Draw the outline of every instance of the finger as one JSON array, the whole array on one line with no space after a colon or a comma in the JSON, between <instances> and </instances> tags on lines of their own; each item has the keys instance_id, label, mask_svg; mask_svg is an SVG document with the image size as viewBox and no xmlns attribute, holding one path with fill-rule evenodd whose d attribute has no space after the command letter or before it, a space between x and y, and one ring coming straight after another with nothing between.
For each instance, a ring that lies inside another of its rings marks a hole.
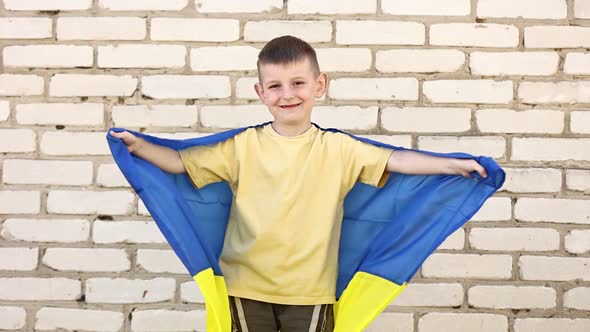
<instances>
[{"instance_id":1,"label":"finger","mask_svg":"<svg viewBox=\"0 0 590 332\"><path fill-rule=\"evenodd\" d=\"M487 177L487 173L485 169L485 168L480 165L478 165L477 171L481 177L485 178Z\"/></svg>"}]
</instances>

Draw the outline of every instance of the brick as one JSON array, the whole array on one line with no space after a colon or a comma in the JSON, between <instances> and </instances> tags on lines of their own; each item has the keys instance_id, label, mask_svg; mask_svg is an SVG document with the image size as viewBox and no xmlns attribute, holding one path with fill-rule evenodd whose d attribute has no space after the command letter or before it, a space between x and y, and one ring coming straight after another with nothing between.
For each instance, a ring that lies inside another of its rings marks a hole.
<instances>
[{"instance_id":1,"label":"brick","mask_svg":"<svg viewBox=\"0 0 590 332\"><path fill-rule=\"evenodd\" d=\"M369 139L387 144L399 147L412 148L412 140L410 135L360 135L360 137L368 138Z\"/></svg>"},{"instance_id":2,"label":"brick","mask_svg":"<svg viewBox=\"0 0 590 332\"><path fill-rule=\"evenodd\" d=\"M571 111L570 114L570 128L572 132L586 134L590 133L590 112L586 111Z\"/></svg>"},{"instance_id":3,"label":"brick","mask_svg":"<svg viewBox=\"0 0 590 332\"><path fill-rule=\"evenodd\" d=\"M520 273L520 279L525 280L562 281L571 281L575 280L590 281L590 258L566 257L554 257L532 256L521 256L518 261L518 265Z\"/></svg>"},{"instance_id":4,"label":"brick","mask_svg":"<svg viewBox=\"0 0 590 332\"><path fill-rule=\"evenodd\" d=\"M121 243L165 243L165 240L160 231L154 222L146 221L122 221L112 222L96 220L94 223L93 232L93 242L102 244Z\"/></svg>"},{"instance_id":5,"label":"brick","mask_svg":"<svg viewBox=\"0 0 590 332\"><path fill-rule=\"evenodd\" d=\"M64 40L142 40L146 38L146 19L137 17L57 17L57 40Z\"/></svg>"},{"instance_id":6,"label":"brick","mask_svg":"<svg viewBox=\"0 0 590 332\"><path fill-rule=\"evenodd\" d=\"M331 99L350 100L418 100L418 80L414 78L405 77L403 78L340 78L331 80L329 88L329 95Z\"/></svg>"},{"instance_id":7,"label":"brick","mask_svg":"<svg viewBox=\"0 0 590 332\"><path fill-rule=\"evenodd\" d=\"M366 48L315 48L321 72L364 72L370 70L372 61L372 57L371 50Z\"/></svg>"},{"instance_id":8,"label":"brick","mask_svg":"<svg viewBox=\"0 0 590 332\"><path fill-rule=\"evenodd\" d=\"M382 0L381 5L382 11L387 14L398 15L427 16L465 16L470 15L471 9L470 0L446 0L442 1L432 0L420 0L411 2L400 0Z\"/></svg>"},{"instance_id":9,"label":"brick","mask_svg":"<svg viewBox=\"0 0 590 332\"><path fill-rule=\"evenodd\" d=\"M97 191L67 191L53 190L48 192L47 205L47 212L58 214L95 214L118 215L126 215L132 213L134 206L134 195L128 191L105 191L101 192Z\"/></svg>"},{"instance_id":10,"label":"brick","mask_svg":"<svg viewBox=\"0 0 590 332\"><path fill-rule=\"evenodd\" d=\"M0 129L0 153L15 153L32 152L36 150L36 134L33 130L25 129Z\"/></svg>"},{"instance_id":11,"label":"brick","mask_svg":"<svg viewBox=\"0 0 590 332\"><path fill-rule=\"evenodd\" d=\"M267 42L274 38L285 35L291 35L302 39L309 43L328 42L332 40L332 24L328 21L278 21L247 21L244 28L244 40L252 42Z\"/></svg>"},{"instance_id":12,"label":"brick","mask_svg":"<svg viewBox=\"0 0 590 332\"><path fill-rule=\"evenodd\" d=\"M16 104L16 119L17 123L25 125L61 125L84 126L102 126L104 123L104 105L99 103L33 103L29 104Z\"/></svg>"},{"instance_id":13,"label":"brick","mask_svg":"<svg viewBox=\"0 0 590 332\"><path fill-rule=\"evenodd\" d=\"M0 190L0 214L35 214L40 212L41 199L39 191L18 191Z\"/></svg>"},{"instance_id":14,"label":"brick","mask_svg":"<svg viewBox=\"0 0 590 332\"><path fill-rule=\"evenodd\" d=\"M574 5L574 17L579 18L590 18L590 1L588 0L575 0Z\"/></svg>"},{"instance_id":15,"label":"brick","mask_svg":"<svg viewBox=\"0 0 590 332\"><path fill-rule=\"evenodd\" d=\"M508 320L506 316L494 314L478 313L428 313L420 317L418 324L418 331L423 332L441 332L445 331L462 332L474 331L483 332L504 332L508 331Z\"/></svg>"},{"instance_id":16,"label":"brick","mask_svg":"<svg viewBox=\"0 0 590 332\"><path fill-rule=\"evenodd\" d=\"M489 104L503 104L510 103L513 99L513 81L498 81L486 79L478 79L474 80L468 79L464 80L443 80L425 81L423 84L423 92L424 96L434 103L466 103Z\"/></svg>"},{"instance_id":17,"label":"brick","mask_svg":"<svg viewBox=\"0 0 590 332\"><path fill-rule=\"evenodd\" d=\"M590 47L590 27L570 26L530 26L524 28L524 46L527 48L569 48Z\"/></svg>"},{"instance_id":18,"label":"brick","mask_svg":"<svg viewBox=\"0 0 590 332\"><path fill-rule=\"evenodd\" d=\"M8 159L3 162L4 171L2 179L3 183L14 184L36 184L59 185L89 185L92 183L93 171L93 164L89 161L68 161L38 160Z\"/></svg>"},{"instance_id":19,"label":"brick","mask_svg":"<svg viewBox=\"0 0 590 332\"><path fill-rule=\"evenodd\" d=\"M564 112L556 110L531 109L519 111L508 109L481 109L476 111L475 115L477 124L480 131L486 133L563 133L564 129Z\"/></svg>"},{"instance_id":20,"label":"brick","mask_svg":"<svg viewBox=\"0 0 590 332\"><path fill-rule=\"evenodd\" d=\"M122 127L192 127L198 123L198 111L196 106L172 105L131 105L129 106L114 106L111 113L114 126Z\"/></svg>"},{"instance_id":21,"label":"brick","mask_svg":"<svg viewBox=\"0 0 590 332\"><path fill-rule=\"evenodd\" d=\"M138 199L137 208L138 209L137 214L143 216L150 216L150 214L146 207L141 199Z\"/></svg>"},{"instance_id":22,"label":"brick","mask_svg":"<svg viewBox=\"0 0 590 332\"><path fill-rule=\"evenodd\" d=\"M590 103L590 94L587 92L590 91L590 81L578 81L574 82L559 82L555 83L551 82L523 82L519 84L518 90L518 94L522 102L529 104L556 103Z\"/></svg>"},{"instance_id":23,"label":"brick","mask_svg":"<svg viewBox=\"0 0 590 332\"><path fill-rule=\"evenodd\" d=\"M279 0L262 0L252 1L230 0L195 0L195 5L198 12L203 13L259 13L274 12L283 8L283 1Z\"/></svg>"},{"instance_id":24,"label":"brick","mask_svg":"<svg viewBox=\"0 0 590 332\"><path fill-rule=\"evenodd\" d=\"M183 18L152 18L151 25L150 40L188 41L217 42L226 42L235 41L240 38L240 22L236 19L211 19L207 18L203 19Z\"/></svg>"},{"instance_id":25,"label":"brick","mask_svg":"<svg viewBox=\"0 0 590 332\"><path fill-rule=\"evenodd\" d=\"M370 21L366 20L358 21L346 21L340 20L336 22L336 35L335 39L337 44L365 45L375 44L396 45L424 45L425 41L425 27L423 23L396 21Z\"/></svg>"},{"instance_id":26,"label":"brick","mask_svg":"<svg viewBox=\"0 0 590 332\"><path fill-rule=\"evenodd\" d=\"M98 186L105 187L131 187L116 164L101 164L98 168L98 172L96 182Z\"/></svg>"},{"instance_id":27,"label":"brick","mask_svg":"<svg viewBox=\"0 0 590 332\"><path fill-rule=\"evenodd\" d=\"M206 331L206 314L205 310L179 311L175 311L159 309L155 309L153 310L149 310L133 311L131 315L131 330L134 332L158 332L181 331Z\"/></svg>"},{"instance_id":28,"label":"brick","mask_svg":"<svg viewBox=\"0 0 590 332\"><path fill-rule=\"evenodd\" d=\"M590 139L580 138L573 139L563 138L512 138L512 160L537 160L554 161L577 160L590 160Z\"/></svg>"},{"instance_id":29,"label":"brick","mask_svg":"<svg viewBox=\"0 0 590 332\"><path fill-rule=\"evenodd\" d=\"M130 267L130 261L125 250L121 249L106 249L84 248L47 248L45 254L42 259L43 264L55 270L64 271L95 272L116 272L129 271Z\"/></svg>"},{"instance_id":30,"label":"brick","mask_svg":"<svg viewBox=\"0 0 590 332\"><path fill-rule=\"evenodd\" d=\"M567 308L581 310L590 310L590 301L587 300L590 299L590 287L577 287L564 292L564 307Z\"/></svg>"},{"instance_id":31,"label":"brick","mask_svg":"<svg viewBox=\"0 0 590 332\"><path fill-rule=\"evenodd\" d=\"M579 332L588 331L590 328L590 319L578 319L556 318L517 318L514 322L514 332L545 332L564 331Z\"/></svg>"},{"instance_id":32,"label":"brick","mask_svg":"<svg viewBox=\"0 0 590 332\"><path fill-rule=\"evenodd\" d=\"M510 25L487 23L440 23L431 25L430 30L429 41L430 45L478 47L500 47L504 48L513 47L517 47L519 43L519 32L517 27Z\"/></svg>"},{"instance_id":33,"label":"brick","mask_svg":"<svg viewBox=\"0 0 590 332\"><path fill-rule=\"evenodd\" d=\"M30 11L34 11L75 10L86 10L92 8L92 0L80 0L76 1L66 0L4 0L4 7L8 10L13 10L18 11L23 10Z\"/></svg>"},{"instance_id":34,"label":"brick","mask_svg":"<svg viewBox=\"0 0 590 332\"><path fill-rule=\"evenodd\" d=\"M509 279L512 275L512 257L509 255L489 255L467 254L456 254L436 253L428 257L422 266L422 276L428 278L451 278L484 279Z\"/></svg>"},{"instance_id":35,"label":"brick","mask_svg":"<svg viewBox=\"0 0 590 332\"><path fill-rule=\"evenodd\" d=\"M475 155L482 155L489 156L493 158L501 158L504 156L506 148L506 140L502 137L488 137L484 136L474 137L452 137L438 136L436 137L422 136L418 138L418 148L422 150L433 151L445 153L458 152L463 152Z\"/></svg>"},{"instance_id":36,"label":"brick","mask_svg":"<svg viewBox=\"0 0 590 332\"><path fill-rule=\"evenodd\" d=\"M395 107L387 107L382 109L381 116L381 122L384 129L395 132L463 132L469 130L471 126L471 110L467 108L438 108L416 107L405 107L401 108ZM424 121L424 119L429 119L429 121Z\"/></svg>"},{"instance_id":37,"label":"brick","mask_svg":"<svg viewBox=\"0 0 590 332\"><path fill-rule=\"evenodd\" d=\"M396 307L402 306L421 307L453 307L462 306L464 293L462 285L457 283L453 284L446 284L442 283L438 284L422 284L415 283L411 284L408 284L407 288L390 305Z\"/></svg>"},{"instance_id":38,"label":"brick","mask_svg":"<svg viewBox=\"0 0 590 332\"><path fill-rule=\"evenodd\" d=\"M169 250L143 249L139 249L137 252L137 265L147 272L156 273L163 273L186 274L187 271L183 264L173 251Z\"/></svg>"},{"instance_id":39,"label":"brick","mask_svg":"<svg viewBox=\"0 0 590 332\"><path fill-rule=\"evenodd\" d=\"M49 94L57 97L80 96L132 96L137 87L137 78L134 78L130 75L96 75L74 74L56 74L50 79Z\"/></svg>"},{"instance_id":40,"label":"brick","mask_svg":"<svg viewBox=\"0 0 590 332\"><path fill-rule=\"evenodd\" d=\"M506 75L534 75L538 76L545 75L553 75L556 73L559 61L559 54L554 52L472 52L470 55L470 65L471 73L477 75L483 75L490 76L495 75L499 76Z\"/></svg>"},{"instance_id":41,"label":"brick","mask_svg":"<svg viewBox=\"0 0 590 332\"><path fill-rule=\"evenodd\" d=\"M72 330L86 330L110 332L114 332L123 327L124 320L124 316L122 312L109 311L103 310L76 309L62 308L49 308L45 307L40 309L36 315L35 326L35 330L55 330L59 329Z\"/></svg>"},{"instance_id":42,"label":"brick","mask_svg":"<svg viewBox=\"0 0 590 332\"><path fill-rule=\"evenodd\" d=\"M233 71L256 70L256 63L260 49L250 46L217 46L215 47L209 47L193 48L190 53L191 69L194 71Z\"/></svg>"},{"instance_id":43,"label":"brick","mask_svg":"<svg viewBox=\"0 0 590 332\"><path fill-rule=\"evenodd\" d=\"M0 329L7 330L17 330L21 329L25 326L26 322L26 312L24 308L18 307L0 306Z\"/></svg>"},{"instance_id":44,"label":"brick","mask_svg":"<svg viewBox=\"0 0 590 332\"><path fill-rule=\"evenodd\" d=\"M460 228L454 232L445 239L437 249L438 250L442 249L449 250L460 250L464 248L465 244L465 233L464 229Z\"/></svg>"},{"instance_id":45,"label":"brick","mask_svg":"<svg viewBox=\"0 0 590 332\"><path fill-rule=\"evenodd\" d=\"M481 208L471 219L473 221L506 221L511 220L512 216L512 205L510 197L490 197L484 204Z\"/></svg>"},{"instance_id":46,"label":"brick","mask_svg":"<svg viewBox=\"0 0 590 332\"><path fill-rule=\"evenodd\" d=\"M33 75L9 74L0 74L0 96L24 96L41 95L44 91L44 80L41 76Z\"/></svg>"},{"instance_id":47,"label":"brick","mask_svg":"<svg viewBox=\"0 0 590 332\"><path fill-rule=\"evenodd\" d=\"M128 0L124 1L112 0L99 0L99 7L105 9L115 11L136 11L134 10L143 11L167 11L165 10L175 11L184 9L188 4L189 0L151 0L147 1L143 0Z\"/></svg>"},{"instance_id":48,"label":"brick","mask_svg":"<svg viewBox=\"0 0 590 332\"><path fill-rule=\"evenodd\" d=\"M505 309L548 309L556 307L556 291L552 288L548 287L503 285L501 286L474 286L468 290L468 299L469 305L478 308Z\"/></svg>"},{"instance_id":49,"label":"brick","mask_svg":"<svg viewBox=\"0 0 590 332\"><path fill-rule=\"evenodd\" d=\"M142 45L120 45L98 46L98 57L97 64L99 68L181 68L185 66L186 47L181 45Z\"/></svg>"},{"instance_id":50,"label":"brick","mask_svg":"<svg viewBox=\"0 0 590 332\"><path fill-rule=\"evenodd\" d=\"M0 250L0 270L17 271L31 271L36 269L38 265L38 248L16 248L2 247Z\"/></svg>"},{"instance_id":51,"label":"brick","mask_svg":"<svg viewBox=\"0 0 590 332\"><path fill-rule=\"evenodd\" d=\"M532 168L503 168L506 174L506 180L501 190L510 192L531 193L553 193L560 192L562 187L562 172L558 169Z\"/></svg>"},{"instance_id":52,"label":"brick","mask_svg":"<svg viewBox=\"0 0 590 332\"><path fill-rule=\"evenodd\" d=\"M375 0L360 1L350 0L325 0L319 3L317 1L309 0L292 0L288 2L288 14L372 14L376 13L377 7L377 1Z\"/></svg>"},{"instance_id":53,"label":"brick","mask_svg":"<svg viewBox=\"0 0 590 332\"><path fill-rule=\"evenodd\" d=\"M484 17L516 18L521 17L527 19L563 19L567 18L567 7L566 0L527 0L516 2L508 0L480 0L477 4L477 17Z\"/></svg>"},{"instance_id":54,"label":"brick","mask_svg":"<svg viewBox=\"0 0 590 332\"><path fill-rule=\"evenodd\" d=\"M181 284L180 290L181 296L182 301L192 303L206 303L202 293L199 288L195 281L189 281Z\"/></svg>"},{"instance_id":55,"label":"brick","mask_svg":"<svg viewBox=\"0 0 590 332\"><path fill-rule=\"evenodd\" d=\"M336 128L344 130L366 130L375 128L377 126L378 114L378 107L369 107L363 108L356 106L316 106L313 111L311 117L312 122L317 123L319 126L327 128Z\"/></svg>"},{"instance_id":56,"label":"brick","mask_svg":"<svg viewBox=\"0 0 590 332\"><path fill-rule=\"evenodd\" d=\"M505 251L552 251L559 250L560 238L559 232L553 229L515 228L472 228L469 235L469 242L472 249L482 250Z\"/></svg>"},{"instance_id":57,"label":"brick","mask_svg":"<svg viewBox=\"0 0 590 332\"><path fill-rule=\"evenodd\" d=\"M6 121L9 117L11 112L10 109L10 105L9 101L1 101L0 99L0 122L2 121Z\"/></svg>"},{"instance_id":58,"label":"brick","mask_svg":"<svg viewBox=\"0 0 590 332\"><path fill-rule=\"evenodd\" d=\"M105 136L105 132L78 132L48 131L43 134L40 143L40 149L43 154L52 155L111 155Z\"/></svg>"},{"instance_id":59,"label":"brick","mask_svg":"<svg viewBox=\"0 0 590 332\"><path fill-rule=\"evenodd\" d=\"M230 105L226 106L203 106L200 111L200 115L201 125L205 127L222 128L234 128L253 125L263 122L271 121L272 117L267 108L263 105Z\"/></svg>"},{"instance_id":60,"label":"brick","mask_svg":"<svg viewBox=\"0 0 590 332\"><path fill-rule=\"evenodd\" d=\"M240 77L236 83L235 94L237 98L243 99L258 100L259 98L255 91L254 85L259 82L257 77Z\"/></svg>"},{"instance_id":61,"label":"brick","mask_svg":"<svg viewBox=\"0 0 590 332\"><path fill-rule=\"evenodd\" d=\"M566 251L571 253L578 254L584 254L590 251L590 230L570 230L566 235L564 239L565 247Z\"/></svg>"},{"instance_id":62,"label":"brick","mask_svg":"<svg viewBox=\"0 0 590 332\"><path fill-rule=\"evenodd\" d=\"M567 53L566 56L563 71L565 74L580 75L590 75L590 53Z\"/></svg>"},{"instance_id":63,"label":"brick","mask_svg":"<svg viewBox=\"0 0 590 332\"><path fill-rule=\"evenodd\" d=\"M516 203L514 208L515 212L515 218L520 221L533 222L573 223L574 224L590 224L590 206L587 200L579 199L538 198L519 198Z\"/></svg>"},{"instance_id":64,"label":"brick","mask_svg":"<svg viewBox=\"0 0 590 332\"><path fill-rule=\"evenodd\" d=\"M376 52L376 71L385 73L398 72L422 73L453 72L460 70L463 66L465 62L465 55L462 51L456 50L429 49L415 50L410 50L398 49L396 50L381 50Z\"/></svg>"},{"instance_id":65,"label":"brick","mask_svg":"<svg viewBox=\"0 0 590 332\"><path fill-rule=\"evenodd\" d=\"M61 45L27 45L25 46L11 46L5 47L3 51L4 65L8 67L43 68L58 68L93 67L93 48L89 46Z\"/></svg>"},{"instance_id":66,"label":"brick","mask_svg":"<svg viewBox=\"0 0 590 332\"><path fill-rule=\"evenodd\" d=\"M566 170L566 188L569 190L586 191L590 191L590 170Z\"/></svg>"},{"instance_id":67,"label":"brick","mask_svg":"<svg viewBox=\"0 0 590 332\"><path fill-rule=\"evenodd\" d=\"M363 331L368 332L414 332L414 319L412 313L399 313L383 312L378 315L372 323Z\"/></svg>"},{"instance_id":68,"label":"brick","mask_svg":"<svg viewBox=\"0 0 590 332\"><path fill-rule=\"evenodd\" d=\"M52 20L48 18L20 17L5 17L0 19L0 39L44 39L51 38L52 34Z\"/></svg>"},{"instance_id":69,"label":"brick","mask_svg":"<svg viewBox=\"0 0 590 332\"><path fill-rule=\"evenodd\" d=\"M81 299L81 281L64 278L21 278L0 278L0 299L11 301L41 301L76 300Z\"/></svg>"},{"instance_id":70,"label":"brick","mask_svg":"<svg viewBox=\"0 0 590 332\"><path fill-rule=\"evenodd\" d=\"M87 280L86 287L85 299L87 303L114 303L118 304L141 303L151 303L169 301L174 299L176 282L173 278L156 278L148 280L135 279L135 280L120 278L92 278Z\"/></svg>"},{"instance_id":71,"label":"brick","mask_svg":"<svg viewBox=\"0 0 590 332\"><path fill-rule=\"evenodd\" d=\"M154 75L143 77L141 82L143 95L157 99L188 99L211 98L228 98L231 94L231 89L229 77L225 76L209 75Z\"/></svg>"},{"instance_id":72,"label":"brick","mask_svg":"<svg viewBox=\"0 0 590 332\"><path fill-rule=\"evenodd\" d=\"M5 240L14 240L32 242L46 242L71 243L87 241L89 236L90 224L88 220L76 219L6 219L3 224L0 234Z\"/></svg>"}]
</instances>

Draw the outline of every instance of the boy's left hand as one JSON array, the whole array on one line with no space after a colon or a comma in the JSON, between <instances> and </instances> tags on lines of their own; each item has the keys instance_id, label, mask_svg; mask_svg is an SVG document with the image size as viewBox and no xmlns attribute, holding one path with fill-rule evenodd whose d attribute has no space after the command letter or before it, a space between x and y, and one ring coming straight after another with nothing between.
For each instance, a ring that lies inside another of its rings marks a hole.
<instances>
[{"instance_id":1,"label":"boy's left hand","mask_svg":"<svg viewBox=\"0 0 590 332\"><path fill-rule=\"evenodd\" d=\"M472 159L451 159L451 162L449 166L451 171L450 173L453 174L461 175L468 178L474 178L471 174L473 172L477 172L481 177L486 178L487 174L484 167Z\"/></svg>"}]
</instances>

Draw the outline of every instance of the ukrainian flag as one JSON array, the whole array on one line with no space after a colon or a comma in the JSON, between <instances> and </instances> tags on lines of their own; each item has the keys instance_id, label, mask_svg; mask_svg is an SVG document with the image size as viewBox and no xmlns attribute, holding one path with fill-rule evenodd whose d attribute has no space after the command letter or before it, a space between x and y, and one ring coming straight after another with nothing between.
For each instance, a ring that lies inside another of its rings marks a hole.
<instances>
[{"instance_id":1,"label":"ukrainian flag","mask_svg":"<svg viewBox=\"0 0 590 332\"><path fill-rule=\"evenodd\" d=\"M338 265L339 269L335 310L335 332L360 332L401 292L423 262L446 238L470 219L490 196L503 185L505 174L493 159L458 153L440 154L421 151L428 154L445 157L474 159L486 169L488 177L483 179L474 173L474 179L448 175L409 175L392 173L383 188L376 188L358 182L344 201L344 216L340 244ZM169 174L146 161L130 154L122 141L107 134L108 143L115 161L132 187L137 192L170 245L198 284L205 299L207 314L207 330L213 332L231 332L231 321L227 292L219 261L232 200L232 192L226 182L214 183L200 189L194 187L186 174ZM194 146L214 144L229 139L248 128L239 128L204 137L182 140L163 139L130 130L147 141L179 150ZM355 138L371 144L397 150L401 148L350 135ZM124 129L111 128L116 132Z\"/></svg>"}]
</instances>

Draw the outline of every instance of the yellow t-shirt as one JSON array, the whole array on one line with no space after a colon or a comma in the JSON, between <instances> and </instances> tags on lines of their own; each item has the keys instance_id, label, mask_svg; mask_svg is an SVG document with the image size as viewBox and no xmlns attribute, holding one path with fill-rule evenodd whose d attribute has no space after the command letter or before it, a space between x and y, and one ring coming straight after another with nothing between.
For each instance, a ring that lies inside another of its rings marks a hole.
<instances>
[{"instance_id":1,"label":"yellow t-shirt","mask_svg":"<svg viewBox=\"0 0 590 332\"><path fill-rule=\"evenodd\" d=\"M361 142L344 134L325 131L313 126L306 132L296 137L285 137L276 133L270 124L248 129L228 140L214 145L194 147L179 152L189 176L197 187L220 181L228 181L234 196L220 260L229 295L273 303L303 305L334 303L337 277L337 262L344 198L357 181L377 186L386 179L385 167L392 151Z\"/></svg>"}]
</instances>

